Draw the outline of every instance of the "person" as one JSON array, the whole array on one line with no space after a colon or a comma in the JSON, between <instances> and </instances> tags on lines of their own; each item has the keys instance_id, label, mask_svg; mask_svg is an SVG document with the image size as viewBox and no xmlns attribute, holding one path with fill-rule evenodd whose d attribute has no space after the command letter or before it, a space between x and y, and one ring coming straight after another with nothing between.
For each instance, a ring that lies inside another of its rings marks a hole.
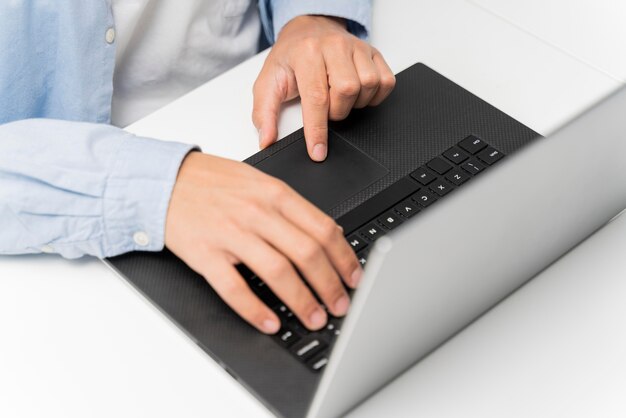
<instances>
[{"instance_id":1,"label":"person","mask_svg":"<svg viewBox=\"0 0 626 418\"><path fill-rule=\"evenodd\" d=\"M192 145L134 136L120 129L256 53L264 39L274 44L254 85L253 123L258 129L261 149L276 141L278 116L283 102L301 97L307 151L315 162L326 159L328 120L344 119L352 109L381 103L393 88L396 80L381 54L364 40L370 28L371 0L198 0L190 3L167 0L102 0L55 2L34 0L0 3L0 254L55 253L70 259L86 255L109 257L132 251L161 251L165 246L207 280L224 301L253 326L266 333L276 333L281 325L276 315L252 293L234 266L242 262L259 275L309 329L320 329L329 316L297 273L299 271L332 315L343 316L351 303L342 282L356 288L363 272L337 224L285 184L245 164L205 154Z\"/></svg>"}]
</instances>

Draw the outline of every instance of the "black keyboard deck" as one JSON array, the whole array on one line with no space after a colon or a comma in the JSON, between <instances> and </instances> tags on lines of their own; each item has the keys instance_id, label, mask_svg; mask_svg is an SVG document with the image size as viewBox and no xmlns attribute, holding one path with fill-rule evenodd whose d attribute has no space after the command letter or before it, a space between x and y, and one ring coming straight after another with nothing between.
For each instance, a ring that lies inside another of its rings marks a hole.
<instances>
[{"instance_id":1,"label":"black keyboard deck","mask_svg":"<svg viewBox=\"0 0 626 418\"><path fill-rule=\"evenodd\" d=\"M365 266L367 262L370 245L379 237L399 226L404 222L499 161L505 155L476 136L470 135L451 148L431 160L400 181L390 187L389 193L382 192L378 197L378 201L368 206L366 202L360 209L359 217L367 220L346 231L348 241L356 253L360 263ZM313 332L306 329L289 310L270 290L263 281L249 271L243 277L250 277L248 283L255 293L271 308L277 313L282 323L282 329L273 338L299 360L303 362L314 372L320 371L328 362L328 357L332 344L341 331L341 319L330 316L326 327L321 330Z\"/></svg>"}]
</instances>

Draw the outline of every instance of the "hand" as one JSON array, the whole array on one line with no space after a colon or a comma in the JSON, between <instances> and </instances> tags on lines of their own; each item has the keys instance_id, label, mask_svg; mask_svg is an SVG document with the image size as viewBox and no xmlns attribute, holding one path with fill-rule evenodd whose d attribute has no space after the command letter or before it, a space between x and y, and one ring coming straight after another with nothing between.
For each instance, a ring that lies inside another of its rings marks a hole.
<instances>
[{"instance_id":1,"label":"hand","mask_svg":"<svg viewBox=\"0 0 626 418\"><path fill-rule=\"evenodd\" d=\"M180 169L170 202L166 221L165 240L167 247L194 270L203 276L226 303L253 326L266 333L276 333L280 326L279 318L254 295L235 267L239 263L244 263L257 274L300 320L308 329L320 329L327 322L327 315L296 271L295 266L334 316L344 316L349 306L349 298L341 281L354 288L360 280L362 270L351 248L345 239L339 226L329 217L282 182L246 164L203 154L193 151L185 159Z\"/></svg>"},{"instance_id":2,"label":"hand","mask_svg":"<svg viewBox=\"0 0 626 418\"><path fill-rule=\"evenodd\" d=\"M259 132L260 147L265 148L277 140L277 124L281 103L301 96L304 129L308 152L314 161L323 161L327 154L328 119L335 120L345 119L352 108L378 105L389 95L395 85L395 77L380 53L368 44L349 33L343 20L321 16L300 16L290 21L282 30L266 61L254 86L254 98L253 121Z\"/></svg>"}]
</instances>

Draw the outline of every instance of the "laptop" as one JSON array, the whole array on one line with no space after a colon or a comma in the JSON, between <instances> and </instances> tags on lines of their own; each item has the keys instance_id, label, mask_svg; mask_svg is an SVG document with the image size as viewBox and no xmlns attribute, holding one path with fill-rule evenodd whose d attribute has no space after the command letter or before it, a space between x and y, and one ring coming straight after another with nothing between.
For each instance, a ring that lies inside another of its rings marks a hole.
<instances>
[{"instance_id":1,"label":"laptop","mask_svg":"<svg viewBox=\"0 0 626 418\"><path fill-rule=\"evenodd\" d=\"M283 180L337 220L366 271L346 319L331 318L325 328L317 332L307 331L255 273L242 266L239 270L255 293L278 313L284 325L276 336L263 335L244 322L224 303L204 280L166 249L160 253L135 252L106 260L108 264L140 291L193 340L276 415L287 417L333 417L342 415L441 344L626 207L626 176L620 171L624 161L626 124L619 115L626 105L626 93L620 92L546 139L421 63L398 73L396 89L381 106L353 111L348 119L330 125L328 158L322 165L308 160L301 129L245 161Z\"/></svg>"}]
</instances>

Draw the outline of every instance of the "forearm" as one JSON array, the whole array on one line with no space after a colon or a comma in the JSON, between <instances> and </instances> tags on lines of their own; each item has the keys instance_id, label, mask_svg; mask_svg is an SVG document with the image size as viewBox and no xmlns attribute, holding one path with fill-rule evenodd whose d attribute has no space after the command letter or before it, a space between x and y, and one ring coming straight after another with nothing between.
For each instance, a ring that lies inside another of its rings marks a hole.
<instances>
[{"instance_id":1,"label":"forearm","mask_svg":"<svg viewBox=\"0 0 626 418\"><path fill-rule=\"evenodd\" d=\"M75 258L86 254L102 257L111 256L134 250L159 250L163 247L165 218L171 193L181 161L192 146L137 137L112 126L42 119L33 119L0 125L0 254L38 253L43 251L58 253L68 258Z\"/></svg>"}]
</instances>

